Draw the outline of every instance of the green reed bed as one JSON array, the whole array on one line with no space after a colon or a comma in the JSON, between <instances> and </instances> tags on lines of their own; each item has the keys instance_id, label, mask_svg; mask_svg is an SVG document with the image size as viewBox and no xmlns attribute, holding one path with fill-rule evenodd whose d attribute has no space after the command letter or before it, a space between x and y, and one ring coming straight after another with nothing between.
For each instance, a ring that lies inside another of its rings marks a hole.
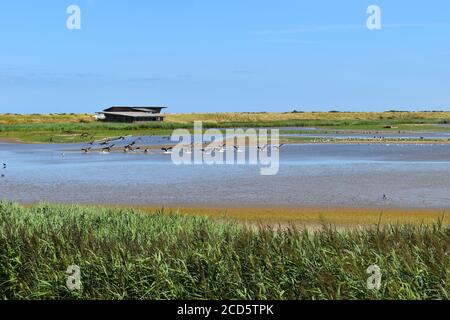
<instances>
[{"instance_id":1,"label":"green reed bed","mask_svg":"<svg viewBox=\"0 0 450 320\"><path fill-rule=\"evenodd\" d=\"M56 123L0 124L0 138L17 139L24 142L57 143L86 142L95 139L125 135L170 135L173 130L183 128L192 130L194 126L193 122L163 122L137 123L131 124L123 123L87 122L71 123ZM320 120L314 119L292 120L252 121L230 121L220 122L203 121L203 128L221 128L225 129L230 128L295 127L318 127L324 130L350 129L355 130L385 130L387 126L392 126L397 130L401 129L416 130L424 130L423 126L417 126L417 124L436 124L447 123L447 119L425 119L412 117L363 120L340 120L328 119ZM447 128L428 126L425 131L443 131Z\"/></svg>"},{"instance_id":2,"label":"green reed bed","mask_svg":"<svg viewBox=\"0 0 450 320\"><path fill-rule=\"evenodd\" d=\"M41 204L27 209L14 203L0 202L0 299L449 299L450 288L449 267L450 228L438 222L432 226L405 226L397 225L363 230L341 231L328 227L314 233L294 228L250 228L231 222L163 213L148 214L129 209L119 209ZM67 266L76 264L81 268L82 290L73 292L66 287ZM381 289L377 291L368 290L366 268L376 263L382 270Z\"/></svg>"}]
</instances>

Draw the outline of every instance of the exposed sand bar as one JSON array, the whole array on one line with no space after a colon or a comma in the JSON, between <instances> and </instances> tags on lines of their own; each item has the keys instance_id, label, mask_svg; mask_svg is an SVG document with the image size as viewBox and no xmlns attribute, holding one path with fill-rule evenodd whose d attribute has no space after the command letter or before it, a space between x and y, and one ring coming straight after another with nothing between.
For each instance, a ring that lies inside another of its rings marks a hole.
<instances>
[{"instance_id":1,"label":"exposed sand bar","mask_svg":"<svg viewBox=\"0 0 450 320\"><path fill-rule=\"evenodd\" d=\"M450 223L450 209L390 208L337 208L315 207L297 207L299 208L273 207L266 208L258 207L233 207L229 208L222 206L209 207L201 206L182 206L171 205L164 207L132 207L151 213L163 210L168 214L173 214L177 213L181 214L197 216L205 216L213 218L223 218L236 220L240 222L278 224L287 224L292 223L297 225L314 226L319 226L325 224L329 224L346 227L357 226L365 226L401 223L422 224L431 224L441 220L445 223ZM114 206L124 208L131 206L126 205Z\"/></svg>"}]
</instances>

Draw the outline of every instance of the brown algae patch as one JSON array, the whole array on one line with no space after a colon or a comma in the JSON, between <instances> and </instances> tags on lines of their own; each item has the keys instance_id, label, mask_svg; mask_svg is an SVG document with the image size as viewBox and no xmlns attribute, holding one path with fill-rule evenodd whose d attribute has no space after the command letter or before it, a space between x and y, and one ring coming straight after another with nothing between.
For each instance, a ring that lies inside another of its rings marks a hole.
<instances>
[{"instance_id":1,"label":"brown algae patch","mask_svg":"<svg viewBox=\"0 0 450 320\"><path fill-rule=\"evenodd\" d=\"M197 216L204 216L221 219L231 219L239 222L262 223L266 223L271 225L284 224L289 224L319 226L324 224L328 224L342 226L363 226L395 224L433 224L440 220L444 223L450 223L450 216L444 209L384 208L332 208L314 207L292 208L267 208L245 207L240 208L210 207L186 207L168 206L163 209L165 213L170 214L179 214ZM151 213L163 210L159 208L138 207L140 209Z\"/></svg>"}]
</instances>

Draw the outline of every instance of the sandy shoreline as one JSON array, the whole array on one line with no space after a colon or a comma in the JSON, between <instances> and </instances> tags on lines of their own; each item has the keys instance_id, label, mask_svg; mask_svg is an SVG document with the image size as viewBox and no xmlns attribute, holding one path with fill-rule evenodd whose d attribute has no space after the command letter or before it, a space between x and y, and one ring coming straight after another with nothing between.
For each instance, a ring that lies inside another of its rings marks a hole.
<instances>
[{"instance_id":1,"label":"sandy shoreline","mask_svg":"<svg viewBox=\"0 0 450 320\"><path fill-rule=\"evenodd\" d=\"M31 142L27 143L15 138L0 138L0 143L4 143L17 144L36 144Z\"/></svg>"}]
</instances>

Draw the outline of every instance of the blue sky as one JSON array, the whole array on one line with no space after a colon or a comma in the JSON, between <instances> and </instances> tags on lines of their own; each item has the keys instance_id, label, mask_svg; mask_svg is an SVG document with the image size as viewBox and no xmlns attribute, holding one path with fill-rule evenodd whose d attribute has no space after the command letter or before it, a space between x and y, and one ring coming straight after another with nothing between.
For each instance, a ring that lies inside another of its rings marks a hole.
<instances>
[{"instance_id":1,"label":"blue sky","mask_svg":"<svg viewBox=\"0 0 450 320\"><path fill-rule=\"evenodd\" d=\"M414 1L348 0L344 1L324 0L307 1L297 0L139 0L119 1L97 0L51 0L30 1L2 1L0 8L0 112L31 113L72 112L94 112L111 105L160 105L169 107L168 112L265 111L282 111L301 110L327 111L331 110L382 111L391 109L414 110L450 110L450 2L446 0ZM382 12L382 31L369 31L366 27L367 7L372 4L380 5ZM66 29L67 6L75 4L81 7L81 30Z\"/></svg>"}]
</instances>

